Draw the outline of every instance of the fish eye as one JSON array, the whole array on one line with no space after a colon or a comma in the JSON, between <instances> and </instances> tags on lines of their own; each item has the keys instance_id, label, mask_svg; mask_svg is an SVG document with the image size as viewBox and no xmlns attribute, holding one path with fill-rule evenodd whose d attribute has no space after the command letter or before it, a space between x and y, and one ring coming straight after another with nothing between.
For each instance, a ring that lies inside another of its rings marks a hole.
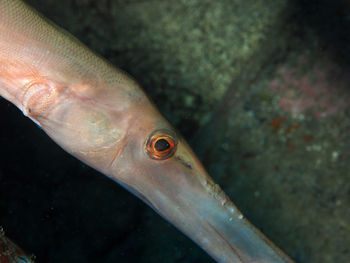
<instances>
[{"instance_id":1,"label":"fish eye","mask_svg":"<svg viewBox=\"0 0 350 263\"><path fill-rule=\"evenodd\" d=\"M146 143L146 153L153 159L160 160L164 160L170 158L175 153L176 149L177 142L175 134L173 132L166 130L157 130L150 135Z\"/></svg>"}]
</instances>

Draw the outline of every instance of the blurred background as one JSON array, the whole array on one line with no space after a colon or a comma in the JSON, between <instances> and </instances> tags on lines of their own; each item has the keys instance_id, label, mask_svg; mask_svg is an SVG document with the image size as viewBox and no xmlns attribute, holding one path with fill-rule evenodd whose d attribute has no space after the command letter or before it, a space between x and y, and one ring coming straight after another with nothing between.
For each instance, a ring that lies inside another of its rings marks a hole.
<instances>
[{"instance_id":1,"label":"blurred background","mask_svg":"<svg viewBox=\"0 0 350 263\"><path fill-rule=\"evenodd\" d=\"M350 258L350 99L350 5L348 1L304 0L176 0L27 0L29 4L70 32L92 49L137 79L162 112L190 143L214 179L226 192L249 220L298 263L348 263ZM0 99L2 160L0 170L0 222L9 237L25 250L37 256L36 262L62 263L97 262L105 263L214 262L208 255L134 196L116 184L66 153L48 138L38 127L7 101Z\"/></svg>"}]
</instances>

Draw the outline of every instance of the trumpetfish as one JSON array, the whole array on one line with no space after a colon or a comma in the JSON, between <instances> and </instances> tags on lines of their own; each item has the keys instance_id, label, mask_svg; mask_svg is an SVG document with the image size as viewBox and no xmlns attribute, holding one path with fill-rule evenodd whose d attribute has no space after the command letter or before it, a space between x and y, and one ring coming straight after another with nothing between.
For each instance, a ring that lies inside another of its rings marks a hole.
<instances>
[{"instance_id":1,"label":"trumpetfish","mask_svg":"<svg viewBox=\"0 0 350 263\"><path fill-rule=\"evenodd\" d=\"M294 262L271 242L257 229L247 221L235 205L207 173L187 143L159 112L135 80L94 53L70 34L46 19L35 10L20 0L0 0L0 95L17 106L23 113L38 125L59 145L69 153L128 189L194 241L219 263L287 263Z\"/></svg>"}]
</instances>

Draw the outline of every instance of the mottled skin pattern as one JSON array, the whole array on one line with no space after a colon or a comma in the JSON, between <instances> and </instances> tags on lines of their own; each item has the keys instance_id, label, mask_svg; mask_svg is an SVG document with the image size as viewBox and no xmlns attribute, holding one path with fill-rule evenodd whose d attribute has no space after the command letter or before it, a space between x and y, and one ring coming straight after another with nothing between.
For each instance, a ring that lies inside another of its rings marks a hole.
<instances>
[{"instance_id":1,"label":"mottled skin pattern","mask_svg":"<svg viewBox=\"0 0 350 263\"><path fill-rule=\"evenodd\" d=\"M247 221L217 184L211 179L187 144L161 115L140 88L137 83L128 76L91 52L83 45L67 33L48 22L33 10L18 0L0 1L0 95L13 103L35 122L56 142L68 152L121 184L139 197L204 249L218 262L293 262L256 229ZM176 143L176 148L170 158L159 160L150 157L145 150L148 138L158 130L171 135Z\"/></svg>"},{"instance_id":2,"label":"mottled skin pattern","mask_svg":"<svg viewBox=\"0 0 350 263\"><path fill-rule=\"evenodd\" d=\"M0 227L0 263L34 263L33 259L25 254L26 253L5 236L4 230Z\"/></svg>"}]
</instances>

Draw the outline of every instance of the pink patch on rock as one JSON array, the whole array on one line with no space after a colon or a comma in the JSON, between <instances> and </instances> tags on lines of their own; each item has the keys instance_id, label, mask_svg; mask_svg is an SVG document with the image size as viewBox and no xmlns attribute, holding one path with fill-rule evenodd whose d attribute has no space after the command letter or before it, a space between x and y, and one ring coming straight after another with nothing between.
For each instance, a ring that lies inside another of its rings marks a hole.
<instances>
[{"instance_id":1,"label":"pink patch on rock","mask_svg":"<svg viewBox=\"0 0 350 263\"><path fill-rule=\"evenodd\" d=\"M277 68L277 76L269 82L269 88L280 95L278 103L281 109L293 115L304 114L310 113L317 118L329 116L342 112L349 106L350 90L350 79L341 68L333 63L323 64L325 63L315 63L312 68L307 68L306 64L304 59L300 59L298 65L294 67L284 65ZM305 67L306 71L301 72Z\"/></svg>"}]
</instances>

